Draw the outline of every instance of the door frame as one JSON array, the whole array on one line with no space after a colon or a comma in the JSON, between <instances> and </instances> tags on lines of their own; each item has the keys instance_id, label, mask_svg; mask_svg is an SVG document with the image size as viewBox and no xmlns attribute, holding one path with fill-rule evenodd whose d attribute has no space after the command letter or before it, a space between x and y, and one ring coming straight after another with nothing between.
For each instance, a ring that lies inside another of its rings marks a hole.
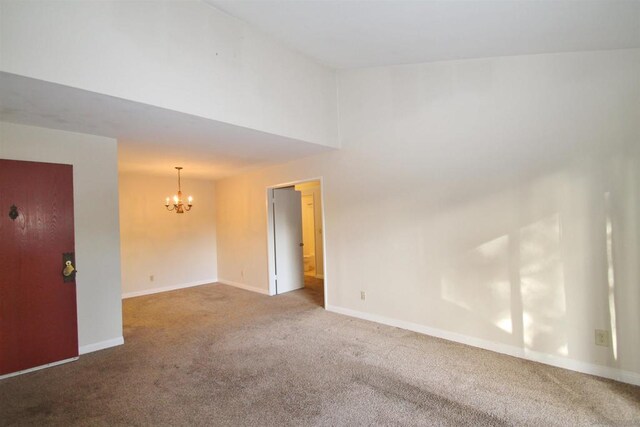
<instances>
[{"instance_id":1,"label":"door frame","mask_svg":"<svg viewBox=\"0 0 640 427\"><path fill-rule=\"evenodd\" d=\"M265 199L267 215L267 238L268 270L269 294L271 296L276 295L276 287L275 268L276 256L274 248L275 244L273 202L273 189L289 187L309 182L320 181L320 197L322 221L323 262L324 260L323 269L324 307L326 310L328 299L328 272L327 265L326 224L325 211L324 182L323 177L319 176L267 186L265 192Z\"/></svg>"}]
</instances>

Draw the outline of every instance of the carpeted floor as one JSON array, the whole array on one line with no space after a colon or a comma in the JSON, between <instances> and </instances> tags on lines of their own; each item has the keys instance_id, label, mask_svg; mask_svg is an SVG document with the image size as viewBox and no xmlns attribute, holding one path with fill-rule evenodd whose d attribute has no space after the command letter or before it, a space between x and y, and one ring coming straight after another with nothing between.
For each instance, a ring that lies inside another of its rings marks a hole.
<instances>
[{"instance_id":1,"label":"carpeted floor","mask_svg":"<svg viewBox=\"0 0 640 427\"><path fill-rule=\"evenodd\" d=\"M398 329L330 313L318 306L315 290L300 290L272 298L222 285L207 285L183 290L124 300L125 345L83 356L76 362L0 381L0 425L224 425L235 426L380 425L491 426L514 425L548 426L553 425L640 425L640 388L526 361Z\"/></svg>"},{"instance_id":2,"label":"carpeted floor","mask_svg":"<svg viewBox=\"0 0 640 427\"><path fill-rule=\"evenodd\" d=\"M307 291L307 294L312 298L313 302L320 306L324 306L324 280L316 278L312 276L308 276L304 275L304 286Z\"/></svg>"}]
</instances>

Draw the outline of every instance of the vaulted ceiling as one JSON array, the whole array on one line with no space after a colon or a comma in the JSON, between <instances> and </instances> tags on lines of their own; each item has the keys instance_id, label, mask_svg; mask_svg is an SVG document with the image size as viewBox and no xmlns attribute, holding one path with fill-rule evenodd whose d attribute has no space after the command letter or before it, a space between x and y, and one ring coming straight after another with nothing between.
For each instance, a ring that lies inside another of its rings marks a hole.
<instances>
[{"instance_id":1,"label":"vaulted ceiling","mask_svg":"<svg viewBox=\"0 0 640 427\"><path fill-rule=\"evenodd\" d=\"M204 0L208 3L254 26L288 46L324 64L338 68L349 68L425 62L443 60L575 51L615 49L640 47L640 1L592 0L569 1L493 0L368 0L364 1L344 0L308 0L302 1L280 0Z\"/></svg>"}]
</instances>

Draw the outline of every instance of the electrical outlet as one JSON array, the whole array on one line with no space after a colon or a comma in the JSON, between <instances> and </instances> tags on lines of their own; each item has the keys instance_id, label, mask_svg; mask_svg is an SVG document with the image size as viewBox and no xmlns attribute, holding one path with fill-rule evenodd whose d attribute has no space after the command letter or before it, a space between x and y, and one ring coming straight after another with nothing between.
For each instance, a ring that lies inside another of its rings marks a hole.
<instances>
[{"instance_id":1,"label":"electrical outlet","mask_svg":"<svg viewBox=\"0 0 640 427\"><path fill-rule=\"evenodd\" d=\"M366 293L365 291L361 291L360 295L361 299L361 300L365 300L366 298Z\"/></svg>"},{"instance_id":2,"label":"electrical outlet","mask_svg":"<svg viewBox=\"0 0 640 427\"><path fill-rule=\"evenodd\" d=\"M149 278L150 282L153 282L154 280L154 275L150 275Z\"/></svg>"},{"instance_id":3,"label":"electrical outlet","mask_svg":"<svg viewBox=\"0 0 640 427\"><path fill-rule=\"evenodd\" d=\"M596 329L595 332L595 344L599 346L609 347L610 343L610 340L609 331Z\"/></svg>"}]
</instances>

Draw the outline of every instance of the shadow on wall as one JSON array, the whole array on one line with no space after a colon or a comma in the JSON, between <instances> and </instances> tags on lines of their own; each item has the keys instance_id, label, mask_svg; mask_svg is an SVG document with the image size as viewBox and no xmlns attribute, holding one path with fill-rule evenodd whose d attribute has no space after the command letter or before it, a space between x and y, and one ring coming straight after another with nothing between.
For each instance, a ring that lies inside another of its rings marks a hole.
<instances>
[{"instance_id":1,"label":"shadow on wall","mask_svg":"<svg viewBox=\"0 0 640 427\"><path fill-rule=\"evenodd\" d=\"M560 246L560 214L553 214L515 232L484 243L460 257L442 273L441 296L444 300L473 313L481 319L490 322L496 329L494 333L513 336L518 345L531 350L564 356L568 355L565 318L566 305ZM478 328L485 328L483 324L477 324Z\"/></svg>"},{"instance_id":2,"label":"shadow on wall","mask_svg":"<svg viewBox=\"0 0 640 427\"><path fill-rule=\"evenodd\" d=\"M525 350L581 360L590 360L599 364L630 370L637 369L639 335L637 329L629 325L637 325L639 292L637 291L639 246L637 165L622 159L612 159L606 167L589 178L575 180L558 193L569 192L575 197L564 200L557 198L546 206L555 206L557 211L540 215L538 219L478 245L467 252L449 257L442 265L440 277L440 298L449 305L452 315L460 318L456 332L513 345ZM604 345L596 345L596 334L604 330Z\"/></svg>"}]
</instances>

